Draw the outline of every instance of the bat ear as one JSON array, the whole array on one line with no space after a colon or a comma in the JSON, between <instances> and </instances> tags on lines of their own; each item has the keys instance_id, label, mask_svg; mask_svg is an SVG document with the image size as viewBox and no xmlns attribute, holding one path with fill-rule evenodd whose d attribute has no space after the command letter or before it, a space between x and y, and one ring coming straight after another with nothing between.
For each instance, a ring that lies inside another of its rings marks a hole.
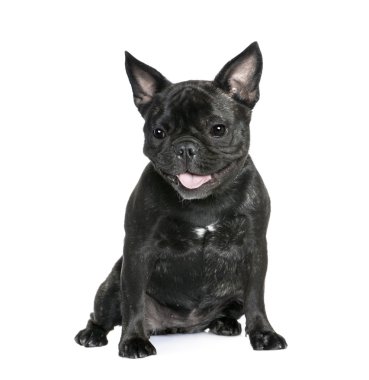
<instances>
[{"instance_id":1,"label":"bat ear","mask_svg":"<svg viewBox=\"0 0 369 380\"><path fill-rule=\"evenodd\" d=\"M171 84L162 74L153 68L138 60L129 53L125 51L125 58L126 56L125 65L127 74L132 88L133 94L134 102L142 116L145 115L155 95Z\"/></svg>"},{"instance_id":2,"label":"bat ear","mask_svg":"<svg viewBox=\"0 0 369 380\"><path fill-rule=\"evenodd\" d=\"M257 42L255 42L250 45L241 53L226 64L214 79L214 84L221 89L237 100L247 105L248 107L253 108L259 98L259 86L262 70L262 56Z\"/></svg>"}]
</instances>

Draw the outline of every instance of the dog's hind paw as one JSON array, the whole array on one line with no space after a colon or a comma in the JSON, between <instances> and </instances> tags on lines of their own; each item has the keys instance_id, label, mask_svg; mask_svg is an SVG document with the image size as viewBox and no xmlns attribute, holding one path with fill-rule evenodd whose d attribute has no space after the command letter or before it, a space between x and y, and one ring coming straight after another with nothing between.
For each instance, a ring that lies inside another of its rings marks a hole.
<instances>
[{"instance_id":1,"label":"dog's hind paw","mask_svg":"<svg viewBox=\"0 0 369 380\"><path fill-rule=\"evenodd\" d=\"M213 333L218 335L229 336L233 336L240 335L240 334L242 330L240 323L238 323L236 319L231 318L227 317L222 317L211 322L209 326L209 331Z\"/></svg>"},{"instance_id":2,"label":"dog's hind paw","mask_svg":"<svg viewBox=\"0 0 369 380\"><path fill-rule=\"evenodd\" d=\"M108 344L108 341L106 337L107 333L104 329L93 323L89 321L86 328L80 331L74 338L76 342L82 346L87 347L98 347L103 346Z\"/></svg>"}]
</instances>

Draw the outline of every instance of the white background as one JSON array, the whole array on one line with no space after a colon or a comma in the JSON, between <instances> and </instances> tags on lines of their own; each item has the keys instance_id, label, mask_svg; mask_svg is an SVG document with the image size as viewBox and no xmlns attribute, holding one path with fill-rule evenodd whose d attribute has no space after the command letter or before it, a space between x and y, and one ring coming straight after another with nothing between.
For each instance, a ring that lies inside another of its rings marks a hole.
<instances>
[{"instance_id":1,"label":"white background","mask_svg":"<svg viewBox=\"0 0 369 380\"><path fill-rule=\"evenodd\" d=\"M0 112L1 250L0 254L1 308L1 377L5 379L87 379L150 378L159 379L220 378L279 379L368 378L368 237L368 90L369 86L368 23L365 1L188 1L184 2L144 1L131 2L95 1L13 1L0 2ZM254 41L258 41L264 57L264 72L261 83L261 99L255 108L251 129L251 154L268 187L272 201L272 215L268 234L270 259L266 285L266 302L269 318L277 331L285 336L289 344L288 350L276 352L253 352L245 335L229 338L202 334L152 338L159 355L147 359L129 360L118 357L119 328L109 334L109 346L97 349L86 349L74 344L74 335L85 326L96 290L122 252L124 210L129 195L147 161L143 154L142 119L133 105L131 91L124 69L124 49L156 68L173 82L191 79L212 79L225 63Z\"/></svg>"}]
</instances>

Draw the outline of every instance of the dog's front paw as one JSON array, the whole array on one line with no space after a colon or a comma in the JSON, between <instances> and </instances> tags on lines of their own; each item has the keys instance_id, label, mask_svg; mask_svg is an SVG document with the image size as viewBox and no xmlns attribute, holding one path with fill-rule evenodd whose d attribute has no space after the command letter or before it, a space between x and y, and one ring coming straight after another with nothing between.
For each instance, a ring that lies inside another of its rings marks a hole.
<instances>
[{"instance_id":1,"label":"dog's front paw","mask_svg":"<svg viewBox=\"0 0 369 380\"><path fill-rule=\"evenodd\" d=\"M134 358L143 358L152 355L156 355L156 349L148 340L140 338L132 338L119 343L119 354L121 357Z\"/></svg>"},{"instance_id":2,"label":"dog's front paw","mask_svg":"<svg viewBox=\"0 0 369 380\"><path fill-rule=\"evenodd\" d=\"M77 343L85 347L98 347L103 346L108 344L108 341L106 337L106 331L99 327L91 323L89 323L86 328L80 331L74 338L76 342Z\"/></svg>"},{"instance_id":3,"label":"dog's front paw","mask_svg":"<svg viewBox=\"0 0 369 380\"><path fill-rule=\"evenodd\" d=\"M209 325L209 330L213 333L218 335L229 336L235 336L240 334L242 330L240 323L238 323L236 319L231 318L227 317L223 317L215 320Z\"/></svg>"},{"instance_id":4,"label":"dog's front paw","mask_svg":"<svg viewBox=\"0 0 369 380\"><path fill-rule=\"evenodd\" d=\"M285 349L287 346L286 340L282 336L278 334L273 331L254 331L249 333L250 342L254 350L274 350Z\"/></svg>"}]
</instances>

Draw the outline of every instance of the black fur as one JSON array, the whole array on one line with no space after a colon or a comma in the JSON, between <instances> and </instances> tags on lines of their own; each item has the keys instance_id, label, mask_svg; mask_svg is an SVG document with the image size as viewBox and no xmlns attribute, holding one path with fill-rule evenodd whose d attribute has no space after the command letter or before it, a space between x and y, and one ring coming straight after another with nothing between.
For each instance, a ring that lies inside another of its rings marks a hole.
<instances>
[{"instance_id":1,"label":"black fur","mask_svg":"<svg viewBox=\"0 0 369 380\"><path fill-rule=\"evenodd\" d=\"M126 53L126 69L133 91L135 103L145 120L145 138L144 153L151 159L129 200L126 211L124 253L96 294L94 312L86 328L75 337L77 343L89 347L107 344L106 334L117 325L122 324L122 335L118 350L121 356L133 358L155 354L156 350L149 341L150 334L191 333L207 330L218 335L238 335L242 331L237 319L246 314L246 332L254 349L263 350L286 348L286 341L274 331L267 318L264 305L264 282L267 266L267 248L266 235L270 211L269 196L261 178L248 154L251 111L259 97L259 84L262 68L262 57L257 43L253 43L223 68L213 81L191 81L172 84L157 71ZM210 180L195 189L183 185L179 176L182 172L202 176L212 175ZM221 136L214 135L214 129L221 129Z\"/></svg>"}]
</instances>

